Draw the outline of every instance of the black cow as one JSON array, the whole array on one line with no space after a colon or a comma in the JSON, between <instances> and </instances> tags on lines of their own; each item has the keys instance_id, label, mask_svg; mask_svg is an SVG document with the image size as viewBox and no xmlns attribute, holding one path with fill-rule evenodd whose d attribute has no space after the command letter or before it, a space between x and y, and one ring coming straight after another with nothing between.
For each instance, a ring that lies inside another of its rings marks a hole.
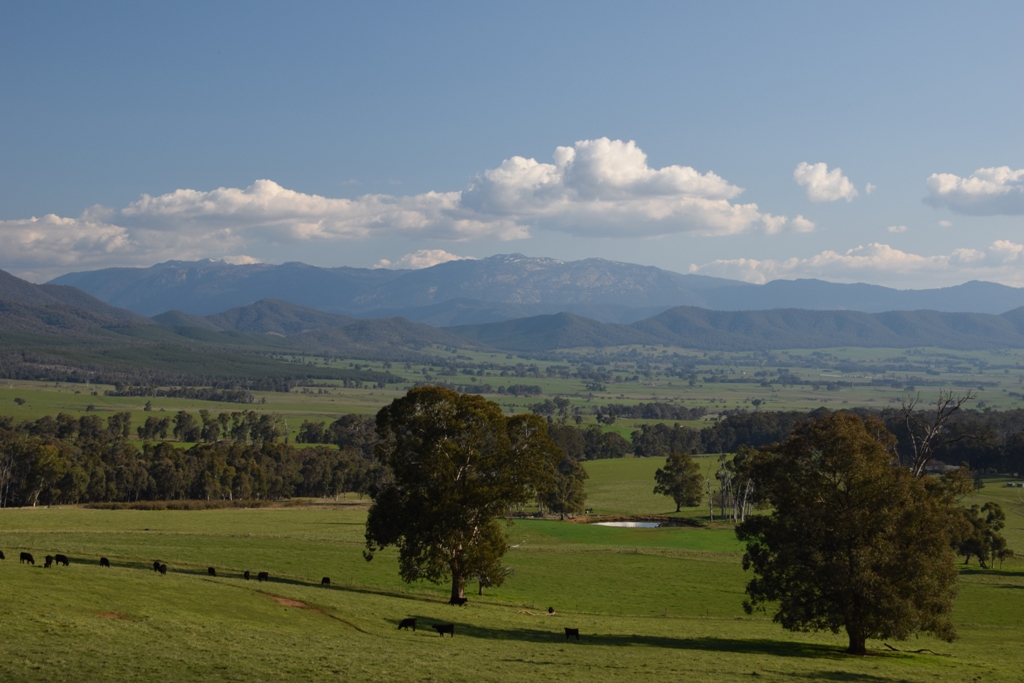
<instances>
[{"instance_id":1,"label":"black cow","mask_svg":"<svg viewBox=\"0 0 1024 683\"><path fill-rule=\"evenodd\" d=\"M6 559L4 554L1 550L0 552L0 560L4 560Z\"/></svg>"},{"instance_id":2,"label":"black cow","mask_svg":"<svg viewBox=\"0 0 1024 683\"><path fill-rule=\"evenodd\" d=\"M99 563L101 567L105 567L110 568L110 563L109 559L105 557L101 557Z\"/></svg>"},{"instance_id":3,"label":"black cow","mask_svg":"<svg viewBox=\"0 0 1024 683\"><path fill-rule=\"evenodd\" d=\"M35 565L33 556L27 552L20 552L20 563L29 563Z\"/></svg>"},{"instance_id":4,"label":"black cow","mask_svg":"<svg viewBox=\"0 0 1024 683\"><path fill-rule=\"evenodd\" d=\"M331 581L329 577L326 576L322 578L321 583L322 586L329 586L331 585Z\"/></svg>"},{"instance_id":5,"label":"black cow","mask_svg":"<svg viewBox=\"0 0 1024 683\"><path fill-rule=\"evenodd\" d=\"M450 599L449 604L453 606L464 606L468 603L468 599L464 597L454 597Z\"/></svg>"},{"instance_id":6,"label":"black cow","mask_svg":"<svg viewBox=\"0 0 1024 683\"><path fill-rule=\"evenodd\" d=\"M153 569L155 572L159 572L160 570L161 563L158 559L153 562Z\"/></svg>"},{"instance_id":7,"label":"black cow","mask_svg":"<svg viewBox=\"0 0 1024 683\"><path fill-rule=\"evenodd\" d=\"M69 561L68 557L62 554L56 554L54 557L54 561L58 564L62 564L65 566L69 566Z\"/></svg>"},{"instance_id":8,"label":"black cow","mask_svg":"<svg viewBox=\"0 0 1024 683\"><path fill-rule=\"evenodd\" d=\"M158 570L161 575L165 575L167 573L168 569L166 564L160 564L159 568Z\"/></svg>"},{"instance_id":9,"label":"black cow","mask_svg":"<svg viewBox=\"0 0 1024 683\"><path fill-rule=\"evenodd\" d=\"M415 618L403 618L398 627L398 631L399 630L411 628L415 633L416 629L417 619Z\"/></svg>"},{"instance_id":10,"label":"black cow","mask_svg":"<svg viewBox=\"0 0 1024 683\"><path fill-rule=\"evenodd\" d=\"M245 570L243 576L244 580L248 581L249 579L250 581L250 572L247 570Z\"/></svg>"},{"instance_id":11,"label":"black cow","mask_svg":"<svg viewBox=\"0 0 1024 683\"><path fill-rule=\"evenodd\" d=\"M439 635L443 638L444 633L450 633L453 639L455 632L455 628L454 624L432 624L433 628L438 631Z\"/></svg>"},{"instance_id":12,"label":"black cow","mask_svg":"<svg viewBox=\"0 0 1024 683\"><path fill-rule=\"evenodd\" d=\"M44 568L48 569L52 567L54 561L54 557L52 556L48 555L46 556L45 557L44 564Z\"/></svg>"},{"instance_id":13,"label":"black cow","mask_svg":"<svg viewBox=\"0 0 1024 683\"><path fill-rule=\"evenodd\" d=\"M566 627L564 630L566 639L568 641L570 637L575 637L578 642L579 640L579 628L570 628Z\"/></svg>"},{"instance_id":14,"label":"black cow","mask_svg":"<svg viewBox=\"0 0 1024 683\"><path fill-rule=\"evenodd\" d=\"M212 577L216 577L216 572L215 568L211 566L212 567L208 567L208 575Z\"/></svg>"},{"instance_id":15,"label":"black cow","mask_svg":"<svg viewBox=\"0 0 1024 683\"><path fill-rule=\"evenodd\" d=\"M257 576L258 581L261 582L265 581L269 581L269 573L264 571L265 572L259 572Z\"/></svg>"}]
</instances>

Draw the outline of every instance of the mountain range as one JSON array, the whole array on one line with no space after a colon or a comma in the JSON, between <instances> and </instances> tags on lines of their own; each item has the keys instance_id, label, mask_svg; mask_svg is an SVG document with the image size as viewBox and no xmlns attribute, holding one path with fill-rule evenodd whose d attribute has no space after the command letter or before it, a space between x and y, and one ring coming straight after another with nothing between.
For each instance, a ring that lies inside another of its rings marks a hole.
<instances>
[{"instance_id":1,"label":"mountain range","mask_svg":"<svg viewBox=\"0 0 1024 683\"><path fill-rule=\"evenodd\" d=\"M435 353L437 347L544 353L561 349L639 344L726 351L855 346L901 348L924 346L958 349L1024 348L1024 305L1003 313L927 310L871 312L778 307L767 310L718 310L690 305L665 307L673 297L720 297L750 293L754 300L772 291L787 293L785 300L811 295L800 281L757 286L597 260L564 263L548 259L511 256L449 264L419 271L389 271L315 268L294 263L283 266L234 266L214 261L123 270L137 285L122 288L121 271L99 271L82 277L111 301L105 301L67 283L72 277L37 286L0 270L0 348L36 352L42 349L78 363L146 363L153 354L174 357L179 365L194 366L202 354L219 354L221 366L250 352L267 355L321 353L358 358L409 358ZM1021 291L988 283L969 283L958 288L909 292L859 285L818 287L839 297L860 291L872 306L902 298L926 301L928 296L957 302L973 291L981 291L976 308L1003 306ZM256 292L284 290L322 302L359 301L363 318L269 297L207 313L175 307L150 317L117 305L126 299L152 307L161 301L206 303L243 298L247 284ZM631 293L646 307L661 310L629 323L601 320L568 311L521 316L533 307L576 306L588 311L620 306L637 314L643 308L629 308ZM436 317L500 319L439 327L411 321L399 316L365 317L367 311L401 311L400 305ZM342 298L329 283L348 281ZM320 277L321 289L300 289ZM460 298L475 286L477 298Z\"/></svg>"},{"instance_id":2,"label":"mountain range","mask_svg":"<svg viewBox=\"0 0 1024 683\"><path fill-rule=\"evenodd\" d=\"M1024 289L974 281L953 287L919 290L899 290L875 285L830 283L818 280L778 280L762 285L598 259L568 261L511 254L476 260L454 261L419 270L324 268L298 263L233 265L221 261L167 262L147 268L117 268L66 274L49 284L74 286L109 304L151 317L173 309L192 315L206 316L266 299L285 301L316 310L362 318L399 317L440 327L497 322L546 314L571 313L603 322L634 323L680 305L722 311L760 311L784 308L815 310L844 310L871 313L914 310L999 314L1024 305Z\"/></svg>"},{"instance_id":3,"label":"mountain range","mask_svg":"<svg viewBox=\"0 0 1024 683\"><path fill-rule=\"evenodd\" d=\"M150 318L111 305L73 287L53 284L35 285L0 271L0 345L35 348L87 340L114 348L175 345L195 350L238 349L276 353L326 353L354 357L410 357L434 346L540 353L569 348L618 346L631 344L660 345L706 350L736 351L853 346L902 348L928 346L956 349L1024 348L1024 306L999 315L987 313L955 313L927 310L874 313L779 308L765 311L717 311L691 306L678 306L630 324L604 322L567 312L440 328L409 321L401 317L362 319L314 309L283 300L265 299L204 316L173 309Z\"/></svg>"}]
</instances>

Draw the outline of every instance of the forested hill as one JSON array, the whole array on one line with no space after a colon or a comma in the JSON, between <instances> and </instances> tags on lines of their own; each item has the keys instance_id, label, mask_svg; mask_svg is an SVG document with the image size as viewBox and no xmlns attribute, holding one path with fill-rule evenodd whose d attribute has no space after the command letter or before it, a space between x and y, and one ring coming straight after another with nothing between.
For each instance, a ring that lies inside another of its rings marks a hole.
<instances>
[{"instance_id":1,"label":"forested hill","mask_svg":"<svg viewBox=\"0 0 1024 683\"><path fill-rule=\"evenodd\" d=\"M817 311L793 309L779 309L767 311L714 311L691 307L676 307L653 317L628 325L608 324L564 314L479 325L456 326L447 329L455 335L502 349L526 352L539 352L563 348L628 344L650 344L719 351L752 351L793 348L868 347L899 348L926 346L963 350L1005 348L1024 348L1024 308L1000 315L925 311L894 312L870 314L851 311Z\"/></svg>"},{"instance_id":2,"label":"forested hill","mask_svg":"<svg viewBox=\"0 0 1024 683\"><path fill-rule=\"evenodd\" d=\"M253 304L206 316L195 316L179 311L170 311L154 317L155 321L183 332L189 328L221 332L236 332L284 337L287 344L296 349L310 352L355 353L360 357L378 355L393 355L400 348L420 349L432 345L471 347L479 345L456 336L445 330L399 318L357 319L342 315L323 312L284 301L265 299Z\"/></svg>"},{"instance_id":3,"label":"forested hill","mask_svg":"<svg viewBox=\"0 0 1024 683\"><path fill-rule=\"evenodd\" d=\"M153 325L153 321L127 310L111 306L73 287L54 285L35 285L0 270L0 331L11 333L43 334L66 336L88 335L90 330L98 326L111 325Z\"/></svg>"}]
</instances>

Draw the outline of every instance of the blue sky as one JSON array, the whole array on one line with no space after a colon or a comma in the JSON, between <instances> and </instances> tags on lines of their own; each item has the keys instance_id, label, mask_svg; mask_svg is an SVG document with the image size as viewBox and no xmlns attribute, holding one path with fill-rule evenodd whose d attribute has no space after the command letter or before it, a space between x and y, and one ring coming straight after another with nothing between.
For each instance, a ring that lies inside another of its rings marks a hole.
<instances>
[{"instance_id":1,"label":"blue sky","mask_svg":"<svg viewBox=\"0 0 1024 683\"><path fill-rule=\"evenodd\" d=\"M444 259L515 252L566 259L599 257L753 281L806 276L916 288L983 279L1024 286L1024 48L1024 6L1019 3L363 3L91 3L33 3L7 3L0 32L0 267L39 282L68 271L202 258L360 266L421 267Z\"/></svg>"}]
</instances>

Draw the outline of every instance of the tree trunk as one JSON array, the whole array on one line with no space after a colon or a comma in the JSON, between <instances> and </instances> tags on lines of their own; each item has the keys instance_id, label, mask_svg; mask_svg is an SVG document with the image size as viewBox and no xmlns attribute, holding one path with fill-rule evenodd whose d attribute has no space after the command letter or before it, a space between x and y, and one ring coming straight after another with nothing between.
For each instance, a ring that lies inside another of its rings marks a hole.
<instances>
[{"instance_id":1,"label":"tree trunk","mask_svg":"<svg viewBox=\"0 0 1024 683\"><path fill-rule=\"evenodd\" d=\"M847 654L862 656L866 655L866 638L865 638L857 632L847 627L849 643Z\"/></svg>"},{"instance_id":2,"label":"tree trunk","mask_svg":"<svg viewBox=\"0 0 1024 683\"><path fill-rule=\"evenodd\" d=\"M458 572L452 571L452 577L451 600L453 602L457 599L462 599L465 597L464 590L464 582L462 576Z\"/></svg>"}]
</instances>

